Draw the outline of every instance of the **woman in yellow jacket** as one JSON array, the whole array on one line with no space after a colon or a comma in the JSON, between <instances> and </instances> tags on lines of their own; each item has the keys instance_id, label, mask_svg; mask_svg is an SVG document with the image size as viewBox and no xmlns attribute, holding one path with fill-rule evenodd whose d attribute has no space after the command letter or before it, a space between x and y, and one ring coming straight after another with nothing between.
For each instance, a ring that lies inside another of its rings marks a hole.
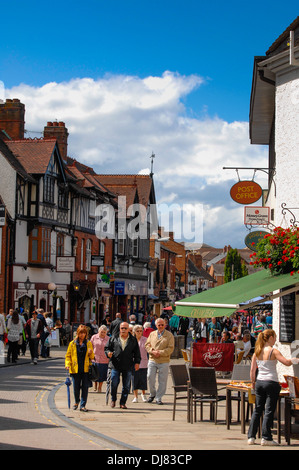
<instances>
[{"instance_id":1,"label":"woman in yellow jacket","mask_svg":"<svg viewBox=\"0 0 299 470\"><path fill-rule=\"evenodd\" d=\"M87 411L86 406L88 393L88 389L90 385L90 381L88 376L89 366L94 356L93 348L91 342L87 340L88 331L86 325L79 325L77 330L75 339L69 343L69 344L65 358L65 368L69 371L73 381L74 396L75 402L73 409L76 410L80 404L80 411ZM80 390L82 390L81 395L81 401L80 398Z\"/></svg>"}]
</instances>

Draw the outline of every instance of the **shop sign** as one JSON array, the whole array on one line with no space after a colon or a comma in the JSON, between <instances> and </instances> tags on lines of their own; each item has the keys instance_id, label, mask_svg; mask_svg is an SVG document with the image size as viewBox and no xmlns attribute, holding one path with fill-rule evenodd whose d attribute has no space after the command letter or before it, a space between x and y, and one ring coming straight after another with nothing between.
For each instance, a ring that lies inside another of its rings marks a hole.
<instances>
[{"instance_id":1,"label":"shop sign","mask_svg":"<svg viewBox=\"0 0 299 470\"><path fill-rule=\"evenodd\" d=\"M91 258L91 265L94 266L100 266L100 267L104 266L104 257L100 255L92 255Z\"/></svg>"},{"instance_id":2,"label":"shop sign","mask_svg":"<svg viewBox=\"0 0 299 470\"><path fill-rule=\"evenodd\" d=\"M56 272L75 272L75 257L71 256L62 256L56 258Z\"/></svg>"},{"instance_id":3,"label":"shop sign","mask_svg":"<svg viewBox=\"0 0 299 470\"><path fill-rule=\"evenodd\" d=\"M261 186L253 181L240 181L231 187L230 194L234 201L240 204L250 204L254 203L260 199L262 195L263 190L262 190Z\"/></svg>"},{"instance_id":4,"label":"shop sign","mask_svg":"<svg viewBox=\"0 0 299 470\"><path fill-rule=\"evenodd\" d=\"M167 300L168 298L168 294L166 289L161 290L159 292L159 296L160 300Z\"/></svg>"},{"instance_id":5,"label":"shop sign","mask_svg":"<svg viewBox=\"0 0 299 470\"><path fill-rule=\"evenodd\" d=\"M115 295L125 295L125 281L115 281L114 286L114 291Z\"/></svg>"},{"instance_id":6,"label":"shop sign","mask_svg":"<svg viewBox=\"0 0 299 470\"><path fill-rule=\"evenodd\" d=\"M244 224L247 225L267 225L269 224L270 216L270 208L268 207L264 207L250 206L244 208Z\"/></svg>"},{"instance_id":7,"label":"shop sign","mask_svg":"<svg viewBox=\"0 0 299 470\"><path fill-rule=\"evenodd\" d=\"M114 291L115 295L128 295L135 296L144 295L148 295L148 286L147 281L143 281L134 279L122 280L115 279L114 284Z\"/></svg>"},{"instance_id":8,"label":"shop sign","mask_svg":"<svg viewBox=\"0 0 299 470\"><path fill-rule=\"evenodd\" d=\"M97 287L100 288L110 288L110 280L109 275L105 274L97 274Z\"/></svg>"},{"instance_id":9,"label":"shop sign","mask_svg":"<svg viewBox=\"0 0 299 470\"><path fill-rule=\"evenodd\" d=\"M270 232L262 231L253 231L246 235L244 242L246 246L253 251L256 251L257 249L256 247L258 242L262 239L265 238L263 237L269 233Z\"/></svg>"}]
</instances>

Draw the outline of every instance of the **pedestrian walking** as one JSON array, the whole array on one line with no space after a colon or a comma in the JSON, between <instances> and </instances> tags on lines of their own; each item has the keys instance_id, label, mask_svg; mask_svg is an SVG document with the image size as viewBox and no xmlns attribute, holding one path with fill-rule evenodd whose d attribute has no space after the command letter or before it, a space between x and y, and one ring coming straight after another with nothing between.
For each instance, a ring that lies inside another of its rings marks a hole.
<instances>
[{"instance_id":1,"label":"pedestrian walking","mask_svg":"<svg viewBox=\"0 0 299 470\"><path fill-rule=\"evenodd\" d=\"M40 320L43 326L43 329L40 337L41 345L41 356L44 358L48 357L47 356L47 347L45 344L46 339L49 335L51 332L50 328L48 326L45 318L44 311L42 308L40 308L36 310L37 314L37 318Z\"/></svg>"},{"instance_id":2,"label":"pedestrian walking","mask_svg":"<svg viewBox=\"0 0 299 470\"><path fill-rule=\"evenodd\" d=\"M115 336L119 335L120 327L121 322L122 324L122 320L121 313L117 311L115 320L112 321L110 327L110 334L111 336Z\"/></svg>"},{"instance_id":3,"label":"pedestrian walking","mask_svg":"<svg viewBox=\"0 0 299 470\"><path fill-rule=\"evenodd\" d=\"M93 347L95 358L94 360L99 372L99 380L94 382L94 390L100 393L102 389L103 382L107 380L107 375L109 359L107 357L105 353L105 347L109 340L108 334L108 329L105 325L101 325L99 329L97 334L93 335L91 338L91 342Z\"/></svg>"},{"instance_id":4,"label":"pedestrian walking","mask_svg":"<svg viewBox=\"0 0 299 470\"><path fill-rule=\"evenodd\" d=\"M248 445L254 444L261 417L264 411L262 427L262 436L261 445L266 446L279 445L273 440L272 436L273 418L280 392L280 386L276 366L278 361L287 366L291 366L299 363L299 359L296 358L286 359L274 346L276 339L276 335L275 331L271 329L267 329L259 334L255 347L255 352L252 358L250 375L251 379L252 387L255 391L256 400L255 403L255 409L252 416L248 432Z\"/></svg>"},{"instance_id":5,"label":"pedestrian walking","mask_svg":"<svg viewBox=\"0 0 299 470\"><path fill-rule=\"evenodd\" d=\"M15 309L18 311L20 322L21 320L22 328L22 335L20 335L20 338L18 344L18 354L19 356L22 351L22 355L25 356L26 350L26 342L24 330L26 323L26 321L22 312L20 311L23 309Z\"/></svg>"},{"instance_id":6,"label":"pedestrian walking","mask_svg":"<svg viewBox=\"0 0 299 470\"><path fill-rule=\"evenodd\" d=\"M261 315L263 316L258 316L254 328L253 332L256 339L258 337L259 333L267 329L269 329L267 326L266 322L266 318L265 315Z\"/></svg>"},{"instance_id":7,"label":"pedestrian walking","mask_svg":"<svg viewBox=\"0 0 299 470\"><path fill-rule=\"evenodd\" d=\"M212 317L212 318L208 325L208 329L209 341L211 343L217 343L220 341L221 335L221 325L219 321L218 322L216 317Z\"/></svg>"},{"instance_id":8,"label":"pedestrian walking","mask_svg":"<svg viewBox=\"0 0 299 470\"><path fill-rule=\"evenodd\" d=\"M45 316L45 320L47 325L47 328L44 327L44 333L49 333L46 338L44 343L45 351L45 355L46 357L50 357L51 340L52 338L51 333L54 325L53 324L52 315L54 315L50 312L46 312L44 316Z\"/></svg>"},{"instance_id":9,"label":"pedestrian walking","mask_svg":"<svg viewBox=\"0 0 299 470\"><path fill-rule=\"evenodd\" d=\"M30 352L32 361L32 363L36 365L38 360L38 348L41 335L43 331L43 325L41 321L37 317L37 313L35 309L32 313L32 317L26 322L25 329L25 335L27 340L28 338Z\"/></svg>"},{"instance_id":10,"label":"pedestrian walking","mask_svg":"<svg viewBox=\"0 0 299 470\"><path fill-rule=\"evenodd\" d=\"M188 317L180 317L178 329L177 334L183 336L184 336L184 348L186 348L187 342L187 338L189 331L189 323L190 321Z\"/></svg>"},{"instance_id":11,"label":"pedestrian walking","mask_svg":"<svg viewBox=\"0 0 299 470\"><path fill-rule=\"evenodd\" d=\"M141 359L140 365L138 370L133 372L133 389L134 397L132 401L134 403L138 402L138 390L141 390L142 401L145 402L147 401L145 393L147 389L147 377L148 357L147 352L145 348L145 344L147 340L143 335L143 329L141 325L135 325L133 329L133 333L138 343L140 351Z\"/></svg>"},{"instance_id":12,"label":"pedestrian walking","mask_svg":"<svg viewBox=\"0 0 299 470\"><path fill-rule=\"evenodd\" d=\"M148 382L150 394L147 402L152 402L155 398L158 405L163 405L162 399L166 391L169 368L170 357L174 349L174 337L171 332L165 329L165 321L161 318L157 318L155 326L158 329L150 334L145 344L145 347L149 355L148 370ZM156 389L156 377L158 373L158 386Z\"/></svg>"},{"instance_id":13,"label":"pedestrian walking","mask_svg":"<svg viewBox=\"0 0 299 470\"><path fill-rule=\"evenodd\" d=\"M139 347L136 338L129 333L129 325L126 321L120 324L120 334L117 336L111 336L105 348L105 354L110 359L108 368L111 368L111 407L114 408L116 404L117 396L117 390L120 380L120 376L122 376L122 389L120 401L120 409L127 409L126 402L130 391L130 387L133 369L138 370L141 359Z\"/></svg>"},{"instance_id":14,"label":"pedestrian walking","mask_svg":"<svg viewBox=\"0 0 299 470\"><path fill-rule=\"evenodd\" d=\"M208 337L208 326L206 322L206 318L199 318L195 320L193 324L194 332L194 338L195 342L206 343L207 343Z\"/></svg>"},{"instance_id":15,"label":"pedestrian walking","mask_svg":"<svg viewBox=\"0 0 299 470\"><path fill-rule=\"evenodd\" d=\"M3 313L4 314L0 314L0 341L4 342L4 333L6 333L6 329L5 314Z\"/></svg>"},{"instance_id":16,"label":"pedestrian walking","mask_svg":"<svg viewBox=\"0 0 299 470\"><path fill-rule=\"evenodd\" d=\"M75 403L72 409L76 410L80 406L80 411L87 411L86 407L88 395L88 389L91 384L89 378L89 367L94 356L94 353L92 343L87 339L88 335L88 328L84 325L79 325L77 330L75 339L70 342L67 351L65 358L65 367L69 372L73 382L74 397ZM81 397L79 396L81 391Z\"/></svg>"},{"instance_id":17,"label":"pedestrian walking","mask_svg":"<svg viewBox=\"0 0 299 470\"><path fill-rule=\"evenodd\" d=\"M155 331L155 329L151 328L151 323L149 322L145 322L143 326L143 336L147 338L148 338L148 337L151 332Z\"/></svg>"},{"instance_id":18,"label":"pedestrian walking","mask_svg":"<svg viewBox=\"0 0 299 470\"><path fill-rule=\"evenodd\" d=\"M7 333L8 345L7 360L9 363L11 359L13 363L17 362L20 337L22 338L23 325L19 317L18 311L15 310L12 315L9 319L7 325L8 335Z\"/></svg>"}]
</instances>

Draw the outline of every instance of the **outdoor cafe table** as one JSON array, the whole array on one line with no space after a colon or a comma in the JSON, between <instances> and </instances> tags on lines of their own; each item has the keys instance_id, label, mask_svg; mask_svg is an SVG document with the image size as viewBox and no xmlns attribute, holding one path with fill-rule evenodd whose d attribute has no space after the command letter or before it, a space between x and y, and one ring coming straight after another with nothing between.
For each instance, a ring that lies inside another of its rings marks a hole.
<instances>
[{"instance_id":1,"label":"outdoor cafe table","mask_svg":"<svg viewBox=\"0 0 299 470\"><path fill-rule=\"evenodd\" d=\"M235 391L240 392L241 410L241 433L244 434L246 433L245 405L246 401L246 394L250 394L251 387L250 382L243 381L241 385L231 383L226 386L226 419L227 429L230 429L232 408L232 392ZM281 390L279 398L277 404L277 437L279 444L281 441L281 411L280 407L281 399L289 394L287 390Z\"/></svg>"}]
</instances>

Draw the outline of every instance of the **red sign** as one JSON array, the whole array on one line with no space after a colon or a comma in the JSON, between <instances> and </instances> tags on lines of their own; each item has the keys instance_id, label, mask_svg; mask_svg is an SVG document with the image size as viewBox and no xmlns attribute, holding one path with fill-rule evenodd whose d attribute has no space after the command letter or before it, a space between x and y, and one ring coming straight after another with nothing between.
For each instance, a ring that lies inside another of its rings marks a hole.
<instances>
[{"instance_id":1,"label":"red sign","mask_svg":"<svg viewBox=\"0 0 299 470\"><path fill-rule=\"evenodd\" d=\"M214 367L216 371L233 371L234 355L235 347L233 343L205 343L207 344L199 343L193 343L192 348L192 367Z\"/></svg>"},{"instance_id":2,"label":"red sign","mask_svg":"<svg viewBox=\"0 0 299 470\"><path fill-rule=\"evenodd\" d=\"M253 181L241 181L232 186L230 191L230 195L235 202L242 204L251 204L259 200L262 195L262 187Z\"/></svg>"}]
</instances>

